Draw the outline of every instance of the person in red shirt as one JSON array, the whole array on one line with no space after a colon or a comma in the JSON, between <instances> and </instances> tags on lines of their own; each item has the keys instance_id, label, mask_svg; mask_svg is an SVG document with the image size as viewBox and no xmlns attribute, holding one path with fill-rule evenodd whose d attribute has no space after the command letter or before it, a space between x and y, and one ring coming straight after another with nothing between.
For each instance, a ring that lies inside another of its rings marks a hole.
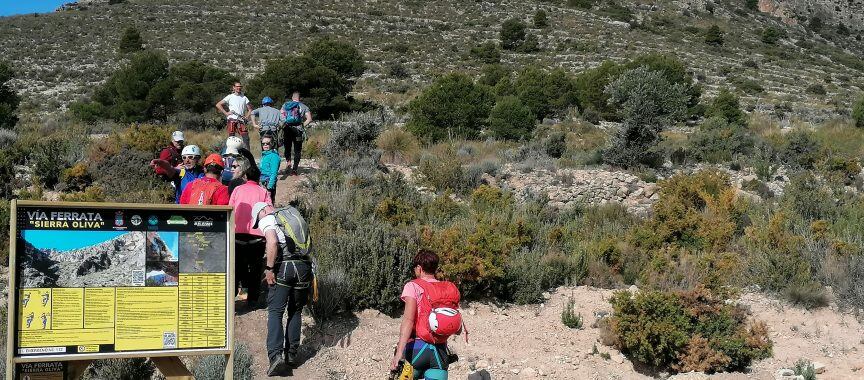
<instances>
[{"instance_id":1,"label":"person in red shirt","mask_svg":"<svg viewBox=\"0 0 864 380\"><path fill-rule=\"evenodd\" d=\"M159 155L159 159L168 162L171 167L177 167L181 162L181 152L184 147L184 134L180 131L174 131L172 134L172 138L171 143L160 151ZM168 178L166 171L157 165L154 169L156 174L166 179Z\"/></svg>"},{"instance_id":2,"label":"person in red shirt","mask_svg":"<svg viewBox=\"0 0 864 380\"><path fill-rule=\"evenodd\" d=\"M180 197L180 204L209 205L228 205L230 197L228 191L228 187L222 184L220 178L225 163L219 154L214 153L209 155L204 162L205 176L195 180L186 187Z\"/></svg>"}]
</instances>

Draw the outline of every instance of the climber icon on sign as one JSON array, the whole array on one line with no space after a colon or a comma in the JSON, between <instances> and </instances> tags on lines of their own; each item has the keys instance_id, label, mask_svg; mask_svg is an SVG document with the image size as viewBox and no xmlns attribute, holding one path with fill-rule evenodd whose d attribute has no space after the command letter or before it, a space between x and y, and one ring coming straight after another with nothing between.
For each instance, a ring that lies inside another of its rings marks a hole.
<instances>
[{"instance_id":1,"label":"climber icon on sign","mask_svg":"<svg viewBox=\"0 0 864 380\"><path fill-rule=\"evenodd\" d=\"M50 294L50 293L45 292L47 293L42 294L42 306L46 306L49 300Z\"/></svg>"},{"instance_id":2,"label":"climber icon on sign","mask_svg":"<svg viewBox=\"0 0 864 380\"><path fill-rule=\"evenodd\" d=\"M34 318L34 313L32 312L28 314L26 318L26 328L28 328L29 329Z\"/></svg>"},{"instance_id":3,"label":"climber icon on sign","mask_svg":"<svg viewBox=\"0 0 864 380\"><path fill-rule=\"evenodd\" d=\"M28 303L30 299L31 293L25 293L23 298L22 299L22 308L26 308Z\"/></svg>"},{"instance_id":4,"label":"climber icon on sign","mask_svg":"<svg viewBox=\"0 0 864 380\"><path fill-rule=\"evenodd\" d=\"M42 329L46 329L47 325L47 322L48 318L45 312L41 314L42 326L43 326Z\"/></svg>"}]
</instances>

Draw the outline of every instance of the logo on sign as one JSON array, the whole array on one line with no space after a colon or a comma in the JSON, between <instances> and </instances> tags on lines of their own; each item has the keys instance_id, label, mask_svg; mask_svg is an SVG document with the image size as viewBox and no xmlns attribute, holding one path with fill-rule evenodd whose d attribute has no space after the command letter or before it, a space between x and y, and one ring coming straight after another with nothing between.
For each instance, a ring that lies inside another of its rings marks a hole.
<instances>
[{"instance_id":1,"label":"logo on sign","mask_svg":"<svg viewBox=\"0 0 864 380\"><path fill-rule=\"evenodd\" d=\"M124 224L123 212L118 210L115 214L114 221L114 225L117 227L122 227Z\"/></svg>"},{"instance_id":2,"label":"logo on sign","mask_svg":"<svg viewBox=\"0 0 864 380\"><path fill-rule=\"evenodd\" d=\"M148 219L148 223L150 226L154 226L158 225L159 220L158 219L155 215L151 215Z\"/></svg>"},{"instance_id":3,"label":"logo on sign","mask_svg":"<svg viewBox=\"0 0 864 380\"><path fill-rule=\"evenodd\" d=\"M166 223L169 225L187 225L188 223L186 219L180 216L173 215L168 219Z\"/></svg>"},{"instance_id":4,"label":"logo on sign","mask_svg":"<svg viewBox=\"0 0 864 380\"><path fill-rule=\"evenodd\" d=\"M141 216L137 215L133 215L130 220L131 222L134 226L138 226L141 225L142 221L142 220Z\"/></svg>"},{"instance_id":5,"label":"logo on sign","mask_svg":"<svg viewBox=\"0 0 864 380\"><path fill-rule=\"evenodd\" d=\"M214 223L212 219L207 217L196 217L194 221L193 220L193 225L197 227L207 228L211 227L215 224Z\"/></svg>"}]
</instances>

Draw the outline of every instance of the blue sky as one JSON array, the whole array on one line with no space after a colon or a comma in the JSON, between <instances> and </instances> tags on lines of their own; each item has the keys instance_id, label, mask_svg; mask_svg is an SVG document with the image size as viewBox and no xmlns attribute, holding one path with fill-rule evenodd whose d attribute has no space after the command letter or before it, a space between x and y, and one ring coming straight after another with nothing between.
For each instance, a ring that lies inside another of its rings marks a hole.
<instances>
[{"instance_id":1,"label":"blue sky","mask_svg":"<svg viewBox=\"0 0 864 380\"><path fill-rule=\"evenodd\" d=\"M68 2L72 2L74 0L0 0L0 16L6 16L20 14L27 14L36 12L40 13L51 12L61 5Z\"/></svg>"},{"instance_id":2,"label":"blue sky","mask_svg":"<svg viewBox=\"0 0 864 380\"><path fill-rule=\"evenodd\" d=\"M71 231L49 230L24 230L24 239L35 247L41 249L53 249L62 251L90 246L115 238L125 233L124 231Z\"/></svg>"}]
</instances>

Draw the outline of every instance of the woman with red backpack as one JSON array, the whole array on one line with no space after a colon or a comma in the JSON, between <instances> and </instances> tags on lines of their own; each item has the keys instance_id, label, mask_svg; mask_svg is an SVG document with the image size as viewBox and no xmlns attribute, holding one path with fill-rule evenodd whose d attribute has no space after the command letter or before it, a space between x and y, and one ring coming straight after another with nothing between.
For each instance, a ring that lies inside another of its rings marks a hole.
<instances>
[{"instance_id":1,"label":"woman with red backpack","mask_svg":"<svg viewBox=\"0 0 864 380\"><path fill-rule=\"evenodd\" d=\"M447 369L451 361L451 356L447 347L447 339L452 335L461 333L463 327L459 307L460 293L453 282L436 280L435 274L438 268L439 256L433 252L421 249L415 256L413 262L415 279L405 284L400 298L405 304L399 339L395 353L391 363L391 371L398 370L400 361L404 360L413 367L413 379L423 378L429 380L446 380L448 376Z\"/></svg>"}]
</instances>

